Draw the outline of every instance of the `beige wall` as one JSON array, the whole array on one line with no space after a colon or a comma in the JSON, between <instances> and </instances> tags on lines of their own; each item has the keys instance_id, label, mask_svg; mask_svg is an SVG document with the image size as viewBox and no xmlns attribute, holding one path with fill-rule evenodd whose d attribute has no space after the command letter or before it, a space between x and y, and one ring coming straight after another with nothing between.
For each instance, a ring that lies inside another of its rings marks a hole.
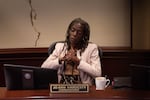
<instances>
[{"instance_id":1,"label":"beige wall","mask_svg":"<svg viewBox=\"0 0 150 100\"><path fill-rule=\"evenodd\" d=\"M31 24L30 17L30 9L31 11L28 1L30 0L0 0L0 48L18 48L35 47L35 42L37 38L37 32L35 32L35 30L41 33L36 47L48 47L51 42L58 40L64 40L67 27L71 20L77 17L81 17L89 23L91 27L91 36L90 41L92 41L101 46L118 46L129 47L131 46L131 42L130 23L130 0L32 0L32 5L35 10L37 14L37 18L34 22L35 27L33 28Z\"/></svg>"}]
</instances>

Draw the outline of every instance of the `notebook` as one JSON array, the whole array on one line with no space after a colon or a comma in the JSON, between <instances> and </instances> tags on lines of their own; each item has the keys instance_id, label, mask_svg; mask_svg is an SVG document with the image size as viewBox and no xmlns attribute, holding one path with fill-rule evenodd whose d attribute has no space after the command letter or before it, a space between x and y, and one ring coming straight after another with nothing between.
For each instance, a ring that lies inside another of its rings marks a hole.
<instances>
[{"instance_id":1,"label":"notebook","mask_svg":"<svg viewBox=\"0 0 150 100\"><path fill-rule=\"evenodd\" d=\"M4 64L4 73L6 86L8 90L13 90L30 89L49 89L49 84L53 84L58 83L57 70L52 69L44 68L33 66L20 65L8 64Z\"/></svg>"}]
</instances>

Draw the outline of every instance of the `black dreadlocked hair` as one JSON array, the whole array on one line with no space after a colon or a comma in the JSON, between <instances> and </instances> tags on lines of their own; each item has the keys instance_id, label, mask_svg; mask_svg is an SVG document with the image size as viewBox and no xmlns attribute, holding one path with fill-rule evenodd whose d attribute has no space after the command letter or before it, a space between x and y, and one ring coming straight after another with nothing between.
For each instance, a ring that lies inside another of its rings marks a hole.
<instances>
[{"instance_id":1,"label":"black dreadlocked hair","mask_svg":"<svg viewBox=\"0 0 150 100\"><path fill-rule=\"evenodd\" d=\"M69 36L70 35L69 32L72 26L76 23L80 23L83 27L83 34L84 34L81 42L82 46L81 50L82 48L82 51L84 51L88 44L90 35L90 28L88 23L80 18L77 18L75 19L69 24L66 34L66 40L65 40L68 46L68 49L70 49L70 45Z\"/></svg>"}]
</instances>

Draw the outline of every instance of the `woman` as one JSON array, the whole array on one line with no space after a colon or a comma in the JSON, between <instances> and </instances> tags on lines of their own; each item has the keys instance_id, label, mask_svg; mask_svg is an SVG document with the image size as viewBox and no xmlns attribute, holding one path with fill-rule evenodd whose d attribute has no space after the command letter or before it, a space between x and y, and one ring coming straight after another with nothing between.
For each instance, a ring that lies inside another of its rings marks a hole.
<instances>
[{"instance_id":1,"label":"woman","mask_svg":"<svg viewBox=\"0 0 150 100\"><path fill-rule=\"evenodd\" d=\"M90 32L89 24L85 21L80 18L75 18L70 24L67 31L65 43L57 43L53 52L46 60L42 65L41 67L55 69L59 70L58 71L58 79L59 83L66 83L64 84L71 83L86 83L90 85L93 85L93 79L98 76L101 76L101 66L100 59L98 51L98 48L96 44L92 43L89 42Z\"/></svg>"}]
</instances>

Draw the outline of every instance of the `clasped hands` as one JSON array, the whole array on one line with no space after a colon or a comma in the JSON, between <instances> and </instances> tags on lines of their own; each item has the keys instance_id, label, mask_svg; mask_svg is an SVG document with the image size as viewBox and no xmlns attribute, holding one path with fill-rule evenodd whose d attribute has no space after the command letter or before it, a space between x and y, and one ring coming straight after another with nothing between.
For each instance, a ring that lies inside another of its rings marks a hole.
<instances>
[{"instance_id":1,"label":"clasped hands","mask_svg":"<svg viewBox=\"0 0 150 100\"><path fill-rule=\"evenodd\" d=\"M72 64L76 66L78 66L80 62L80 59L78 58L76 53L75 50L70 50L66 53L68 54L65 54L65 56L61 58L59 58L59 63L62 63L64 61L68 63L66 64L71 64L72 66Z\"/></svg>"}]
</instances>

